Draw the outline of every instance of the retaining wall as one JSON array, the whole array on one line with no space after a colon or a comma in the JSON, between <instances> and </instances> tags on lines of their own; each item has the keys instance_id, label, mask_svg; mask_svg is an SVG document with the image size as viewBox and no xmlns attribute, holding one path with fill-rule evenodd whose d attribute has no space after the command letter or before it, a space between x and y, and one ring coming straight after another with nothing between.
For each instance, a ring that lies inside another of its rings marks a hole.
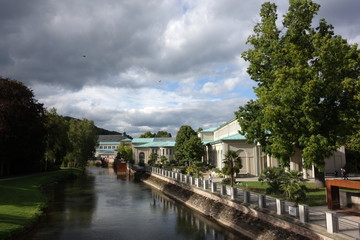
<instances>
[{"instance_id":1,"label":"retaining wall","mask_svg":"<svg viewBox=\"0 0 360 240\"><path fill-rule=\"evenodd\" d=\"M179 182L157 174L146 174L142 180L153 187L158 189L170 197L200 212L222 224L231 228L252 239L262 239L266 240L277 239L320 239L329 240L334 238L329 236L319 227L303 223L295 219L284 216L279 216L266 209L261 209L256 206L249 204L241 204L231 200L229 197L220 196L220 193L214 193L197 188L190 185Z\"/></svg>"}]
</instances>

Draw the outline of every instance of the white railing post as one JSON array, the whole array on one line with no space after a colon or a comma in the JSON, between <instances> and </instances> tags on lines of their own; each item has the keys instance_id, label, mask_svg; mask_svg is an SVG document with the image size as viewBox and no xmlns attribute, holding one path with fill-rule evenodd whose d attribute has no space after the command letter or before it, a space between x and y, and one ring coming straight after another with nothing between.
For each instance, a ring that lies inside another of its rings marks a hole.
<instances>
[{"instance_id":1,"label":"white railing post","mask_svg":"<svg viewBox=\"0 0 360 240\"><path fill-rule=\"evenodd\" d=\"M237 188L232 187L231 186L230 191L231 200L235 200L237 193Z\"/></svg>"},{"instance_id":2,"label":"white railing post","mask_svg":"<svg viewBox=\"0 0 360 240\"><path fill-rule=\"evenodd\" d=\"M217 190L217 183L213 182L211 182L211 192L216 192Z\"/></svg>"},{"instance_id":3,"label":"white railing post","mask_svg":"<svg viewBox=\"0 0 360 240\"><path fill-rule=\"evenodd\" d=\"M277 215L281 215L285 213L285 201L280 199L276 199L276 209Z\"/></svg>"},{"instance_id":4,"label":"white railing post","mask_svg":"<svg viewBox=\"0 0 360 240\"><path fill-rule=\"evenodd\" d=\"M258 197L258 204L259 208L266 208L266 196L262 194L259 194Z\"/></svg>"},{"instance_id":5,"label":"white railing post","mask_svg":"<svg viewBox=\"0 0 360 240\"><path fill-rule=\"evenodd\" d=\"M332 212L326 212L326 220L327 232L331 233L335 233L339 231L339 226L338 219L336 215L336 213Z\"/></svg>"},{"instance_id":6,"label":"white railing post","mask_svg":"<svg viewBox=\"0 0 360 240\"><path fill-rule=\"evenodd\" d=\"M245 190L243 191L244 195L244 201L242 202L246 203L250 203L250 192L247 190Z\"/></svg>"},{"instance_id":7,"label":"white railing post","mask_svg":"<svg viewBox=\"0 0 360 240\"><path fill-rule=\"evenodd\" d=\"M309 214L309 209L307 205L303 205L299 204L299 215L300 221L304 223L307 222L308 222Z\"/></svg>"},{"instance_id":8,"label":"white railing post","mask_svg":"<svg viewBox=\"0 0 360 240\"><path fill-rule=\"evenodd\" d=\"M204 190L208 189L208 181L204 179L203 180L203 188Z\"/></svg>"},{"instance_id":9,"label":"white railing post","mask_svg":"<svg viewBox=\"0 0 360 240\"><path fill-rule=\"evenodd\" d=\"M227 195L226 186L227 185L221 184L220 193L222 195Z\"/></svg>"}]
</instances>

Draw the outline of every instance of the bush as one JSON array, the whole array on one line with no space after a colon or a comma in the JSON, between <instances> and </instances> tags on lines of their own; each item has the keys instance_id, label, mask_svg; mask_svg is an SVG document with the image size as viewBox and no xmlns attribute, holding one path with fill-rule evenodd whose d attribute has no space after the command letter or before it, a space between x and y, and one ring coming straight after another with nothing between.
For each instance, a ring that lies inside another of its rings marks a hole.
<instances>
[{"instance_id":1,"label":"bush","mask_svg":"<svg viewBox=\"0 0 360 240\"><path fill-rule=\"evenodd\" d=\"M231 178L224 178L221 183L223 184L230 185L231 183Z\"/></svg>"},{"instance_id":2,"label":"bush","mask_svg":"<svg viewBox=\"0 0 360 240\"><path fill-rule=\"evenodd\" d=\"M268 167L263 170L263 171L258 179L260 182L264 182L268 183L269 187L269 188L266 189L266 193L271 194L279 194L283 193L283 191L280 187L280 186L285 180L285 172L283 168L275 167Z\"/></svg>"},{"instance_id":3,"label":"bush","mask_svg":"<svg viewBox=\"0 0 360 240\"><path fill-rule=\"evenodd\" d=\"M290 201L294 201L296 204L300 201L304 201L306 198L307 186L306 188L305 183L306 179L303 179L302 174L303 173L293 170L290 171L285 173L285 181L279 187L283 190L287 197Z\"/></svg>"}]
</instances>

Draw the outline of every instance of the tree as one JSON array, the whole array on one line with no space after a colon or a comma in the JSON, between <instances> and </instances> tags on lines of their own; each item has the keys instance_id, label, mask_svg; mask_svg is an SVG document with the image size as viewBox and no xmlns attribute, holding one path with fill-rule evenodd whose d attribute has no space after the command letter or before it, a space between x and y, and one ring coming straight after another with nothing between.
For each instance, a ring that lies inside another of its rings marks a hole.
<instances>
[{"instance_id":1,"label":"tree","mask_svg":"<svg viewBox=\"0 0 360 240\"><path fill-rule=\"evenodd\" d=\"M231 181L231 186L233 186L235 182L235 174L239 173L239 172L242 167L241 159L236 152L232 150L228 150L224 156L225 157L223 162L225 165L222 170L222 172L226 175L230 175Z\"/></svg>"},{"instance_id":2,"label":"tree","mask_svg":"<svg viewBox=\"0 0 360 240\"><path fill-rule=\"evenodd\" d=\"M130 162L132 162L133 158L133 152L131 147L127 146L122 142L119 146L118 149L118 153L120 156L120 158L122 158L127 161Z\"/></svg>"},{"instance_id":3,"label":"tree","mask_svg":"<svg viewBox=\"0 0 360 240\"><path fill-rule=\"evenodd\" d=\"M149 155L148 163L150 166L154 166L156 163L158 159L158 154L154 152Z\"/></svg>"},{"instance_id":4,"label":"tree","mask_svg":"<svg viewBox=\"0 0 360 240\"><path fill-rule=\"evenodd\" d=\"M305 169L315 165L315 176L318 185L324 185L324 159L332 154L340 145L345 143L346 138L359 123L359 89L360 54L356 44L351 45L340 36L334 35L333 28L322 18L316 28L311 27L313 18L317 13L320 6L310 0L290 0L289 10L284 17L282 31L278 29L277 24L276 5L268 2L263 4L260 12L261 22L255 25L254 34L249 37L247 42L253 47L242 54L243 58L250 63L248 70L250 77L259 84L255 89L258 100L239 109L237 116L240 123L249 120L249 114L257 121L242 130L254 139L258 139L265 143L264 150L279 159L283 165L289 165L289 161L296 148L300 149L304 163Z\"/></svg>"},{"instance_id":5,"label":"tree","mask_svg":"<svg viewBox=\"0 0 360 240\"><path fill-rule=\"evenodd\" d=\"M46 134L46 139L45 162L45 170L49 169L49 165L52 167L59 168L61 165L66 155L70 148L70 143L68 135L69 127L69 123L65 118L60 115L58 115L55 108L53 108L45 112L46 122L45 120Z\"/></svg>"},{"instance_id":6,"label":"tree","mask_svg":"<svg viewBox=\"0 0 360 240\"><path fill-rule=\"evenodd\" d=\"M163 137L161 138L165 138L170 137L168 138L172 137L171 133L169 133L166 131L158 131L155 136L155 137L159 138Z\"/></svg>"},{"instance_id":7,"label":"tree","mask_svg":"<svg viewBox=\"0 0 360 240\"><path fill-rule=\"evenodd\" d=\"M73 119L68 123L70 124L69 131L69 138L71 145L71 150L66 156L66 160L71 163L75 167L85 168L87 164L87 160L91 157L93 157L95 151L95 147L97 143L97 137L95 127L93 121L85 119L81 120Z\"/></svg>"},{"instance_id":8,"label":"tree","mask_svg":"<svg viewBox=\"0 0 360 240\"><path fill-rule=\"evenodd\" d=\"M44 110L43 105L37 102L32 91L22 83L18 81L0 77L0 176L12 174L26 173L40 170L45 148L44 141L45 136L44 119Z\"/></svg>"},{"instance_id":9,"label":"tree","mask_svg":"<svg viewBox=\"0 0 360 240\"><path fill-rule=\"evenodd\" d=\"M184 125L185 126L181 126L177 134L175 142L175 157L176 161L185 163L190 164L194 161L200 161L204 153L204 151L201 140L197 135L196 133L190 126Z\"/></svg>"},{"instance_id":10,"label":"tree","mask_svg":"<svg viewBox=\"0 0 360 240\"><path fill-rule=\"evenodd\" d=\"M171 133L169 133L166 131L159 131L156 133L152 133L149 131L146 132L140 135L140 138L153 138L158 137L156 138L165 137L163 138L168 137L172 137Z\"/></svg>"},{"instance_id":11,"label":"tree","mask_svg":"<svg viewBox=\"0 0 360 240\"><path fill-rule=\"evenodd\" d=\"M141 134L139 138L154 138L155 136L155 134L154 134L149 131L146 132L142 134Z\"/></svg>"}]
</instances>

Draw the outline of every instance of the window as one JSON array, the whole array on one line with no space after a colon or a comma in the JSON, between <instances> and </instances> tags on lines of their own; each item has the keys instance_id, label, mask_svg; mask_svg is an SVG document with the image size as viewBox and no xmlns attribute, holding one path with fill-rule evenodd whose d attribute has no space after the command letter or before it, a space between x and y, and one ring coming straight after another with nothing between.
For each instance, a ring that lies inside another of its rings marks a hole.
<instances>
[{"instance_id":1,"label":"window","mask_svg":"<svg viewBox=\"0 0 360 240\"><path fill-rule=\"evenodd\" d=\"M165 149L162 149L162 155L165 155Z\"/></svg>"},{"instance_id":2,"label":"window","mask_svg":"<svg viewBox=\"0 0 360 240\"><path fill-rule=\"evenodd\" d=\"M103 146L100 146L100 149L103 149Z\"/></svg>"}]
</instances>

